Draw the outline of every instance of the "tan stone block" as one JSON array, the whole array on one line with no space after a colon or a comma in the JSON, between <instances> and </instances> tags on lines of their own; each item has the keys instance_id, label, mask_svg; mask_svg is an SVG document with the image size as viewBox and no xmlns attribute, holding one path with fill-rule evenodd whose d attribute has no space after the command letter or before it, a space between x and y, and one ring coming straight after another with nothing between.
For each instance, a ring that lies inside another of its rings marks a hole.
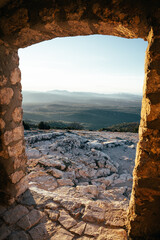
<instances>
[{"instance_id":1,"label":"tan stone block","mask_svg":"<svg viewBox=\"0 0 160 240\"><path fill-rule=\"evenodd\" d=\"M140 20L139 16L135 16L133 19L133 20L137 26L140 22Z\"/></svg>"},{"instance_id":2,"label":"tan stone block","mask_svg":"<svg viewBox=\"0 0 160 240\"><path fill-rule=\"evenodd\" d=\"M26 175L25 177L24 177L17 183L15 187L16 193L16 195L17 197L23 193L28 189L28 179Z\"/></svg>"},{"instance_id":3,"label":"tan stone block","mask_svg":"<svg viewBox=\"0 0 160 240\"><path fill-rule=\"evenodd\" d=\"M105 215L106 221L106 225L109 226L107 225L114 227L123 227L125 226L126 218L127 220L127 215L126 211L125 211L121 209L111 209L111 210L106 212L106 217Z\"/></svg>"},{"instance_id":4,"label":"tan stone block","mask_svg":"<svg viewBox=\"0 0 160 240\"><path fill-rule=\"evenodd\" d=\"M147 94L152 93L159 91L160 91L160 76L155 69L152 69L152 70L146 73L145 76L144 81L144 85L143 92Z\"/></svg>"},{"instance_id":5,"label":"tan stone block","mask_svg":"<svg viewBox=\"0 0 160 240\"><path fill-rule=\"evenodd\" d=\"M59 217L59 211L55 210L45 209L45 213L47 213L49 217L52 221L57 221Z\"/></svg>"},{"instance_id":6,"label":"tan stone block","mask_svg":"<svg viewBox=\"0 0 160 240\"><path fill-rule=\"evenodd\" d=\"M16 84L16 83L20 82L21 78L21 73L19 68L15 68L11 73L10 80L12 84Z\"/></svg>"},{"instance_id":7,"label":"tan stone block","mask_svg":"<svg viewBox=\"0 0 160 240\"><path fill-rule=\"evenodd\" d=\"M74 237L75 236L68 231L62 228L60 228L56 230L58 231L55 233L53 237L51 237L51 240L72 240Z\"/></svg>"},{"instance_id":8,"label":"tan stone block","mask_svg":"<svg viewBox=\"0 0 160 240\"><path fill-rule=\"evenodd\" d=\"M0 90L0 104L7 104L7 106L10 102L12 98L14 93L12 89L10 88L4 88Z\"/></svg>"},{"instance_id":9,"label":"tan stone block","mask_svg":"<svg viewBox=\"0 0 160 240\"><path fill-rule=\"evenodd\" d=\"M25 154L21 154L23 155L19 155L19 156L15 158L14 163L14 169L18 169L20 167L24 167L26 163L27 159Z\"/></svg>"},{"instance_id":10,"label":"tan stone block","mask_svg":"<svg viewBox=\"0 0 160 240\"><path fill-rule=\"evenodd\" d=\"M19 143L12 145L14 146L8 146L8 152L10 157L17 157L22 154L22 153L24 149L23 141L22 141L18 142Z\"/></svg>"},{"instance_id":11,"label":"tan stone block","mask_svg":"<svg viewBox=\"0 0 160 240\"><path fill-rule=\"evenodd\" d=\"M5 127L5 121L4 123L3 119L0 118L0 129L4 129Z\"/></svg>"},{"instance_id":12,"label":"tan stone block","mask_svg":"<svg viewBox=\"0 0 160 240\"><path fill-rule=\"evenodd\" d=\"M60 216L58 220L66 229L68 229L72 227L77 224L77 221L70 216L65 210L61 210L60 212Z\"/></svg>"},{"instance_id":13,"label":"tan stone block","mask_svg":"<svg viewBox=\"0 0 160 240\"><path fill-rule=\"evenodd\" d=\"M147 122L148 121L152 121L160 117L160 103L153 105L149 99L144 97L142 100L142 103L141 116L143 119L143 120Z\"/></svg>"},{"instance_id":14,"label":"tan stone block","mask_svg":"<svg viewBox=\"0 0 160 240\"><path fill-rule=\"evenodd\" d=\"M114 240L112 239L117 240L127 240L128 238L127 239L127 234L125 230L123 229L108 229L102 228L101 235L100 233L97 239L98 240Z\"/></svg>"},{"instance_id":15,"label":"tan stone block","mask_svg":"<svg viewBox=\"0 0 160 240\"><path fill-rule=\"evenodd\" d=\"M10 178L11 178L12 183L17 183L25 174L22 170L20 171L18 171L12 174L11 174Z\"/></svg>"},{"instance_id":16,"label":"tan stone block","mask_svg":"<svg viewBox=\"0 0 160 240\"><path fill-rule=\"evenodd\" d=\"M97 237L99 235L101 228L100 226L93 224L87 223L84 234L91 236Z\"/></svg>"},{"instance_id":17,"label":"tan stone block","mask_svg":"<svg viewBox=\"0 0 160 240\"><path fill-rule=\"evenodd\" d=\"M86 226L86 223L82 221L80 222L75 226L73 226L70 230L70 231L79 235L83 235L81 234L83 233Z\"/></svg>"},{"instance_id":18,"label":"tan stone block","mask_svg":"<svg viewBox=\"0 0 160 240\"><path fill-rule=\"evenodd\" d=\"M20 122L22 119L22 108L20 107L16 108L15 108L12 114L13 120L16 122Z\"/></svg>"},{"instance_id":19,"label":"tan stone block","mask_svg":"<svg viewBox=\"0 0 160 240\"><path fill-rule=\"evenodd\" d=\"M92 205L94 206L87 205L89 206L86 206L84 214L82 218L84 220L90 222L94 222L92 223L96 222L100 223L104 221L105 219L105 211L104 209L99 207L95 205L96 206Z\"/></svg>"},{"instance_id":20,"label":"tan stone block","mask_svg":"<svg viewBox=\"0 0 160 240\"><path fill-rule=\"evenodd\" d=\"M3 75L1 75L0 78L0 87L1 87L5 86L7 82L7 78Z\"/></svg>"},{"instance_id":21,"label":"tan stone block","mask_svg":"<svg viewBox=\"0 0 160 240\"><path fill-rule=\"evenodd\" d=\"M4 134L4 144L7 145L11 143L12 142L19 140L23 137L23 127L21 126L19 127L18 127L11 131L6 131Z\"/></svg>"}]
</instances>

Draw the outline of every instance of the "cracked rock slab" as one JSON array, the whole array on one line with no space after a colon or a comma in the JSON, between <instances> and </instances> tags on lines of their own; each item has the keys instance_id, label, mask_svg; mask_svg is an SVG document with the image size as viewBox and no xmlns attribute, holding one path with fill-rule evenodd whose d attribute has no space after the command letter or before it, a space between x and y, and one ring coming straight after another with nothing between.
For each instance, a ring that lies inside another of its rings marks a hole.
<instances>
[{"instance_id":1,"label":"cracked rock slab","mask_svg":"<svg viewBox=\"0 0 160 240\"><path fill-rule=\"evenodd\" d=\"M59 216L58 221L67 229L68 229L76 225L77 223L77 221L70 216L65 210L61 210L60 213L60 218Z\"/></svg>"}]
</instances>

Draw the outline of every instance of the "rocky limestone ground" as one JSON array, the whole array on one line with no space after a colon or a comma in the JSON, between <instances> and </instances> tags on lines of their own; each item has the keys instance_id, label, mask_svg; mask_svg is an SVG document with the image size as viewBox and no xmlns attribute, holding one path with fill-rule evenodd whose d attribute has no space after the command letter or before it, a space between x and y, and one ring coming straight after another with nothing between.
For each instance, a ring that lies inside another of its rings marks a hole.
<instances>
[{"instance_id":1,"label":"rocky limestone ground","mask_svg":"<svg viewBox=\"0 0 160 240\"><path fill-rule=\"evenodd\" d=\"M47 239L56 240L91 240L95 239L100 240L123 240L127 239L125 224L132 184L132 173L134 165L136 146L138 139L138 134L130 133L92 132L86 131L50 131L46 132L40 131L30 131L25 132L26 146L26 153L28 157L28 170L29 189L18 198L17 202L8 208L0 206L0 240L6 239L13 240L43 240Z\"/></svg>"}]
</instances>

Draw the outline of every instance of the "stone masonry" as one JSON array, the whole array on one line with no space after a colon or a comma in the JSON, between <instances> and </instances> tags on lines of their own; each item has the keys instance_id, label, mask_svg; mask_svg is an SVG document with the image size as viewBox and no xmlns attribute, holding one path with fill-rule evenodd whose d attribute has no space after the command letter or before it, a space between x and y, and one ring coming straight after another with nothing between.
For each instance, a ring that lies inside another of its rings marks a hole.
<instances>
[{"instance_id":1,"label":"stone masonry","mask_svg":"<svg viewBox=\"0 0 160 240\"><path fill-rule=\"evenodd\" d=\"M21 194L25 190L27 189L27 183L25 180L26 171L25 166L26 160L25 153L25 149L23 136L22 117L22 109L21 104L22 100L21 89L21 73L18 67L19 61L17 50L10 49L9 47L1 46L0 49L0 53L1 57L0 62L0 105L1 103L0 112L0 124L1 132L0 139L1 143L0 150L1 148L0 155L0 196L1 196L0 200L3 202L10 201L8 202L13 202L15 197Z\"/></svg>"},{"instance_id":2,"label":"stone masonry","mask_svg":"<svg viewBox=\"0 0 160 240\"><path fill-rule=\"evenodd\" d=\"M133 187L128 214L128 231L131 239L159 239L160 233L160 169L159 165L160 153L160 85L160 36L159 32L160 18L160 4L159 0L155 0L141 1L137 0L133 1L117 0L101 1L91 0L87 1L81 0L72 1L66 0L43 0L39 1L35 0L31 1L25 0L1 0L0 3L0 143L0 192L1 202L9 203L13 203L16 198L27 189L27 182L25 175L26 162L22 122L20 71L18 67L18 57L17 52L19 48L28 46L39 42L57 37L98 34L110 35L129 38L141 38L148 41L148 47L146 52L144 93L143 95L140 131L140 139L137 150L137 154L134 174Z\"/></svg>"}]
</instances>

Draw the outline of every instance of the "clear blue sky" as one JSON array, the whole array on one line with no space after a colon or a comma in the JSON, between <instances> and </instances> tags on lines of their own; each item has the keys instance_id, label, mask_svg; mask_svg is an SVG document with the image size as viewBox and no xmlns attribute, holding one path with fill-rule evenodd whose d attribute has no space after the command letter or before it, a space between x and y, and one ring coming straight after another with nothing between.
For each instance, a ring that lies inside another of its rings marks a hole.
<instances>
[{"instance_id":1,"label":"clear blue sky","mask_svg":"<svg viewBox=\"0 0 160 240\"><path fill-rule=\"evenodd\" d=\"M127 92L128 93L141 94L142 90L144 75L144 65L145 51L148 43L141 39L127 39L109 36L93 35L92 36L76 37L58 38L33 45L29 47L19 50L20 62L20 68L22 72L22 90L45 91L57 89L61 90L76 91L107 93Z\"/></svg>"}]
</instances>

